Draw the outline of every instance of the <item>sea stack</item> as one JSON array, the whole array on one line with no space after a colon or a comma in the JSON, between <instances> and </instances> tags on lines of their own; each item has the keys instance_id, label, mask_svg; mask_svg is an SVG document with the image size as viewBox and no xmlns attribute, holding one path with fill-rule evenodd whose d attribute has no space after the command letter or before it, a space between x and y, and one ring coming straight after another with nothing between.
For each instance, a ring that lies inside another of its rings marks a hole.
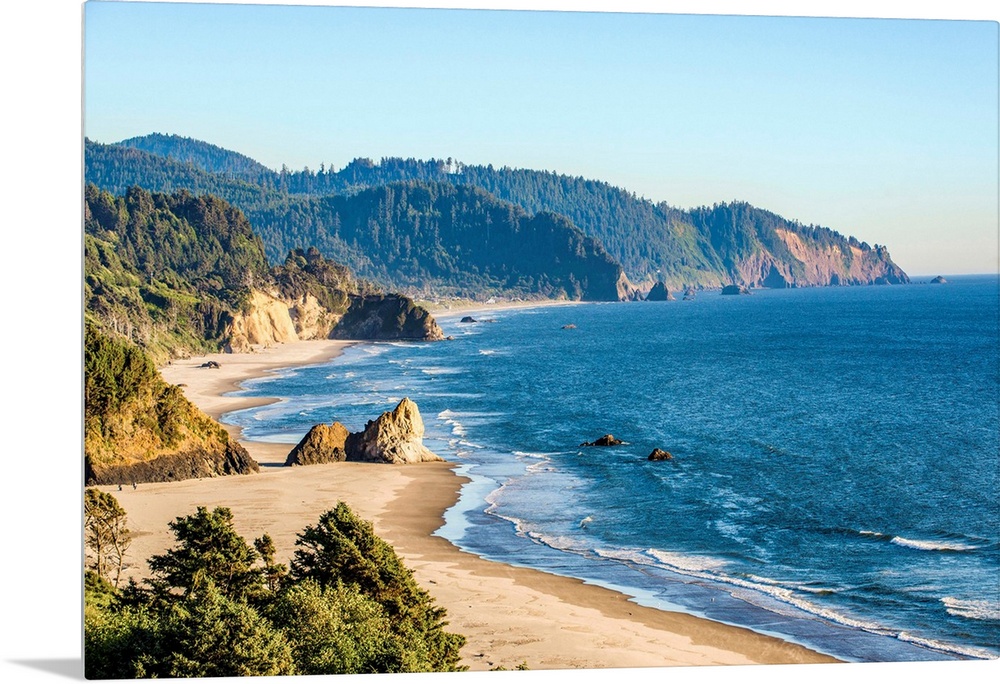
<instances>
[{"instance_id":1,"label":"sea stack","mask_svg":"<svg viewBox=\"0 0 1000 684\"><path fill-rule=\"evenodd\" d=\"M661 281L653 285L646 297L646 301L671 301L675 299L669 292L665 284Z\"/></svg>"},{"instance_id":2,"label":"sea stack","mask_svg":"<svg viewBox=\"0 0 1000 684\"><path fill-rule=\"evenodd\" d=\"M345 441L346 461L356 461L398 464L444 460L432 452L423 445L424 425L416 404L408 398L404 398L393 411L383 413L378 419L368 422L363 432L350 434Z\"/></svg>"}]
</instances>

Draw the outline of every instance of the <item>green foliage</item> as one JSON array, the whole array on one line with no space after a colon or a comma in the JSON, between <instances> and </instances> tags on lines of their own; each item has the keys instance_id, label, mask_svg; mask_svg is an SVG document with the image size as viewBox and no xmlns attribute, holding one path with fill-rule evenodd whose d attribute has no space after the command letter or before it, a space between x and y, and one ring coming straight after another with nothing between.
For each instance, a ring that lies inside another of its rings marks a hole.
<instances>
[{"instance_id":1,"label":"green foliage","mask_svg":"<svg viewBox=\"0 0 1000 684\"><path fill-rule=\"evenodd\" d=\"M154 391L158 373L148 356L135 346L101 333L92 325L86 325L85 329L84 346L84 401L85 421L88 425L93 421L99 421L108 414L120 412L124 405L143 395Z\"/></svg>"},{"instance_id":2,"label":"green foliage","mask_svg":"<svg viewBox=\"0 0 1000 684\"><path fill-rule=\"evenodd\" d=\"M314 578L300 568L288 578L282 572L275 583L266 582L269 568L276 568L273 542L267 534L255 541L256 552L235 531L229 509L200 509L193 515L176 519L170 526L178 542L173 550L149 560L154 576L144 589L133 583L118 591L93 572L85 581L85 670L88 678L189 677L437 671L456 670L463 637L443 632L443 613L417 585L390 547L372 533L370 524L355 517L343 503L299 536L315 540L302 546L304 556L323 555L307 566L316 569Z\"/></svg>"},{"instance_id":3,"label":"green foliage","mask_svg":"<svg viewBox=\"0 0 1000 684\"><path fill-rule=\"evenodd\" d=\"M410 571L406 568L390 546L374 534L371 524L355 516L347 505L340 501L336 508L323 514L317 525L307 527L299 536L291 567L291 576L294 581L312 580L325 587L341 584L354 588L378 602L385 610L392 622L394 633L420 644L420 660L426 661L430 670L443 671L458 669L459 650L464 643L464 637L444 631L444 610L436 606L426 592L417 585Z\"/></svg>"},{"instance_id":4,"label":"green foliage","mask_svg":"<svg viewBox=\"0 0 1000 684\"><path fill-rule=\"evenodd\" d=\"M226 597L239 600L257 597L264 591L264 573L255 566L259 554L234 530L231 510L220 506L210 512L206 507L198 507L196 514L175 519L169 526L177 541L177 546L166 553L149 558L149 566L155 575L150 585L160 598L177 589L186 594L194 590L198 582L208 580Z\"/></svg>"},{"instance_id":5,"label":"green foliage","mask_svg":"<svg viewBox=\"0 0 1000 684\"><path fill-rule=\"evenodd\" d=\"M88 319L111 333L123 336L146 349L160 362L180 351L196 352L217 351L226 341L224 336L233 314L246 300L250 287L270 279L262 245L241 212L213 196L195 197L185 190L171 195L150 193L138 187L129 187L124 197L115 197L88 184L85 195L85 308Z\"/></svg>"},{"instance_id":6,"label":"green foliage","mask_svg":"<svg viewBox=\"0 0 1000 684\"><path fill-rule=\"evenodd\" d=\"M212 581L200 576L183 598L171 605L162 622L158 647L161 655L155 664L148 665L146 676L165 677L213 677L286 675L296 673L291 649L283 633L245 601L239 601L219 589Z\"/></svg>"},{"instance_id":7,"label":"green foliage","mask_svg":"<svg viewBox=\"0 0 1000 684\"><path fill-rule=\"evenodd\" d=\"M275 624L281 625L290 644L300 674L379 673L418 671L427 669L418 659L420 644L396 636L384 608L376 601L363 594L339 584L325 587L312 580L304 580L286 587L269 607L268 613Z\"/></svg>"},{"instance_id":8,"label":"green foliage","mask_svg":"<svg viewBox=\"0 0 1000 684\"><path fill-rule=\"evenodd\" d=\"M618 265L596 240L587 237L564 217L546 211L532 215L477 188L422 180L364 189L356 194L318 198L292 198L263 207L246 207L247 214L263 238L271 257L296 244L313 244L324 254L350 265L361 274L407 292L449 294L517 293L523 296L559 296L602 300L617 299Z\"/></svg>"},{"instance_id":9,"label":"green foliage","mask_svg":"<svg viewBox=\"0 0 1000 684\"><path fill-rule=\"evenodd\" d=\"M85 611L84 621L84 671L87 679L132 679L150 676L150 670L161 657L161 627L159 615L145 606L130 606L112 603L108 608Z\"/></svg>"}]
</instances>

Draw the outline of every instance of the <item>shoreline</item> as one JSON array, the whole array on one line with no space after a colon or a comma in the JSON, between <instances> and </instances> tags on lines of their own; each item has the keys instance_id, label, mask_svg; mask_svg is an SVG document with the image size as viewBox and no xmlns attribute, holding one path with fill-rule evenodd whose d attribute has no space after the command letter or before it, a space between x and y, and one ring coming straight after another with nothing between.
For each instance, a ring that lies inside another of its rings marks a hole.
<instances>
[{"instance_id":1,"label":"shoreline","mask_svg":"<svg viewBox=\"0 0 1000 684\"><path fill-rule=\"evenodd\" d=\"M824 663L841 662L791 642L698 617L640 606L619 592L546 572L489 561L461 550L433 533L442 525L444 512L455 504L466 479L454 472L458 464L447 462L395 467L378 464L345 463L289 468L280 467L292 445L250 441L240 441L263 468L259 474L141 485L135 490L111 491L127 511L135 536L125 577L143 577L146 559L174 545L167 524L179 516L193 513L197 506L232 508L236 529L249 540L266 532L274 539L278 560L286 563L294 551L295 535L341 500L374 525L376 533L392 545L419 582L447 612L448 628L467 637L461 660L472 672L501 666L511 670L524 662L531 670L620 668L703 665ZM184 395L214 419L233 410L269 404L279 399L222 396L239 388L239 383L277 370L326 362L354 343L347 341L311 341L278 345L253 354L216 354L175 361L160 369L167 382L184 385ZM219 361L218 369L198 367L207 360ZM239 439L239 429L226 424L232 435Z\"/></svg>"}]
</instances>

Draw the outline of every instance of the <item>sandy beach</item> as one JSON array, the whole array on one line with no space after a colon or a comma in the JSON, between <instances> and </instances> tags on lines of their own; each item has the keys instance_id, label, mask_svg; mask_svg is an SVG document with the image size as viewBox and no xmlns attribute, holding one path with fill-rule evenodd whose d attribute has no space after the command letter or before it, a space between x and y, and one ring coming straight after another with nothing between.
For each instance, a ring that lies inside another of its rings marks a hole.
<instances>
[{"instance_id":1,"label":"sandy beach","mask_svg":"<svg viewBox=\"0 0 1000 684\"><path fill-rule=\"evenodd\" d=\"M433 533L442 523L442 513L456 501L463 479L453 472L454 464L434 463L404 466L352 463L286 468L281 466L292 445L242 441L249 452L262 466L260 474L140 485L136 489L107 487L126 509L134 539L125 576L143 577L148 557L171 547L173 540L166 525L176 517L193 513L198 506L232 508L236 527L249 541L266 532L274 539L279 559L287 562L293 552L296 534L341 500L374 524L376 532L393 545L420 582L447 611L450 629L466 636L462 663L475 671L501 666L511 669L524 662L532 670L575 668L619 668L691 665L724 665L835 662L803 647L741 629L685 615L641 607L615 592L567 578L487 561L461 551ZM175 361L161 370L166 381L184 385L185 395L212 417L267 401L222 396L238 387L239 382L279 368L321 362L338 355L349 342L319 341L282 345L251 354L221 354ZM206 360L219 361L220 369L200 368Z\"/></svg>"}]
</instances>

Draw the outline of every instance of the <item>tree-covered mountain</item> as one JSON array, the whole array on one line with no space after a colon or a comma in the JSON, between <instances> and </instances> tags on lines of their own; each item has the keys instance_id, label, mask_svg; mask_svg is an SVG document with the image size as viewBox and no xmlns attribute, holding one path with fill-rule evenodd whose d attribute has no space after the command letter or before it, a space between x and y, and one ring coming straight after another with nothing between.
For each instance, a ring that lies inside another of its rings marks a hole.
<instances>
[{"instance_id":1,"label":"tree-covered mountain","mask_svg":"<svg viewBox=\"0 0 1000 684\"><path fill-rule=\"evenodd\" d=\"M256 229L260 230L258 213L288 205L303 197L320 198L333 194L350 195L404 181L476 187L531 214L550 212L562 215L589 237L595 238L622 267L630 280L645 288L660 280L675 288L690 286L716 287L731 282L751 286L795 286L909 281L904 272L892 262L887 251L819 226L799 224L745 203L720 204L686 211L650 201L608 183L543 171L460 164L451 160L382 159L379 163L358 158L339 171L322 166L319 170L251 172L226 176L193 177L194 163L170 177L156 161L165 157L135 157L140 153L190 159L207 170L211 165L184 151L197 146L196 141L149 135L109 146L88 145L87 179L109 189L126 182L165 189L193 182L202 187L215 183L216 191L245 210ZM293 209L280 230L317 235L319 243L330 225L302 217ZM335 255L363 274L366 245L359 242L360 251ZM269 255L280 250L276 233L264 236ZM124 146L134 156L115 155ZM404 282L410 273L401 266L400 277Z\"/></svg>"},{"instance_id":2,"label":"tree-covered mountain","mask_svg":"<svg viewBox=\"0 0 1000 684\"><path fill-rule=\"evenodd\" d=\"M178 162L191 164L195 167L212 173L252 180L259 184L261 179L269 178L275 174L272 170L247 156L201 141L175 135L153 134L120 141L120 145L146 151L158 156L172 159Z\"/></svg>"},{"instance_id":3,"label":"tree-covered mountain","mask_svg":"<svg viewBox=\"0 0 1000 684\"><path fill-rule=\"evenodd\" d=\"M584 235L564 217L546 211L532 215L477 188L432 182L413 181L369 188L355 194L318 197L291 197L283 202L248 210L248 216L269 249L269 256L309 242L334 260L348 263L370 278L411 293L465 296L512 293L578 300L618 300L628 293L621 268L596 241Z\"/></svg>"},{"instance_id":4,"label":"tree-covered mountain","mask_svg":"<svg viewBox=\"0 0 1000 684\"><path fill-rule=\"evenodd\" d=\"M217 192L243 202L242 209L262 241L270 263L278 263L291 250L315 246L324 256L347 265L363 276L411 294L465 296L491 294L616 301L631 291L620 267L594 239L587 237L564 217L547 212L532 215L477 188L436 182L410 181L369 188L351 194L315 197L259 187L252 193L245 183L152 154L123 147L87 144L88 178L114 191L132 179L151 187L175 190L189 182L196 191Z\"/></svg>"}]
</instances>

